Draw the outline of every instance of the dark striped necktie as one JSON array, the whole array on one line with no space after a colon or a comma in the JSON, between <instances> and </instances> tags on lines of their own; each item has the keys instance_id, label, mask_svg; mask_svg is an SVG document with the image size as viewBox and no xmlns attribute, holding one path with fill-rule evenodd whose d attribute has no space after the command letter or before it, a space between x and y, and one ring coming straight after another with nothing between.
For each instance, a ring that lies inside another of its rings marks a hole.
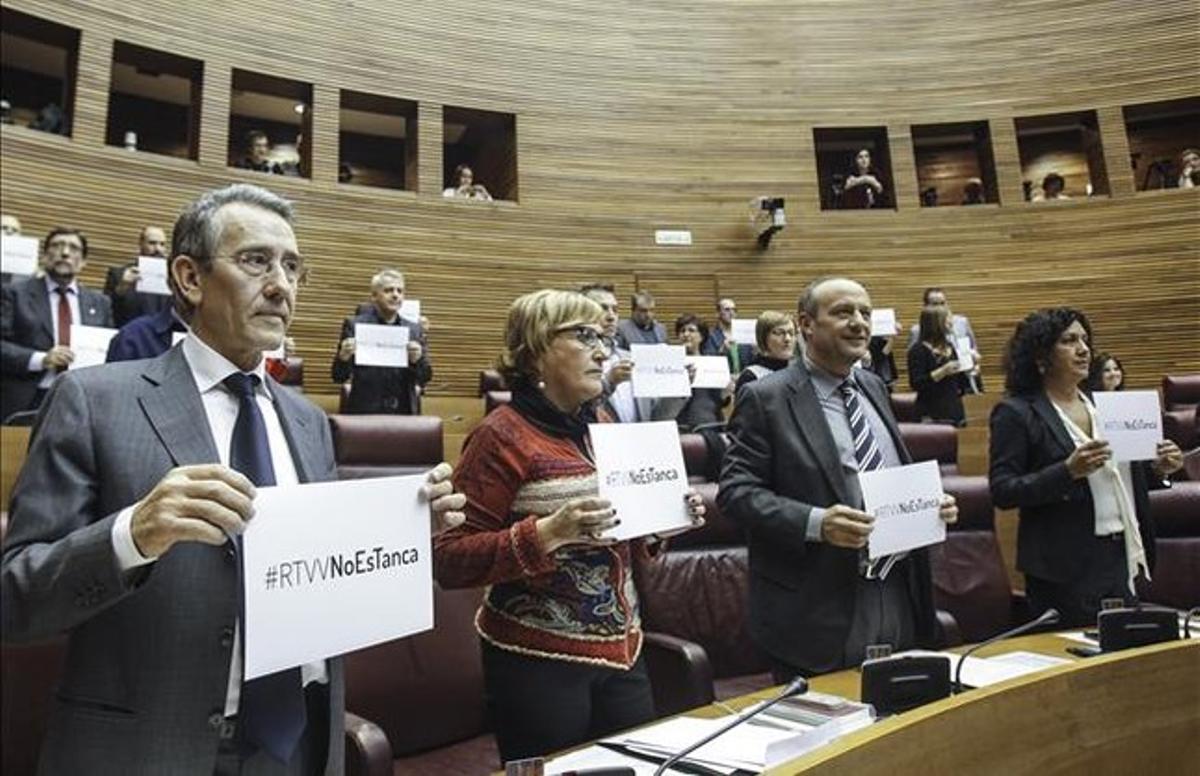
<instances>
[{"instance_id":1,"label":"dark striped necktie","mask_svg":"<svg viewBox=\"0 0 1200 776\"><path fill-rule=\"evenodd\" d=\"M853 442L855 456L860 472L872 471L883 467L884 458L864 411L852 378L848 378L838 386L846 408ZM880 557L873 562L868 559L865 547L860 553L860 572L868 579L883 579L894 564L902 555Z\"/></svg>"}]
</instances>

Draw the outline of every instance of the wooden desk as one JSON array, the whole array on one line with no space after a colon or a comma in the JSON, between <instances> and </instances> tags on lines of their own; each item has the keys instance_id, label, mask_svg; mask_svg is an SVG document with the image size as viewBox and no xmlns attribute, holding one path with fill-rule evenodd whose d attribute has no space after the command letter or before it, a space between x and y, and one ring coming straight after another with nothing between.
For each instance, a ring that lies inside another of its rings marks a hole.
<instances>
[{"instance_id":1,"label":"wooden desk","mask_svg":"<svg viewBox=\"0 0 1200 776\"><path fill-rule=\"evenodd\" d=\"M31 429L27 427L0 426L0 510L6 510L16 480L24 461Z\"/></svg>"}]
</instances>

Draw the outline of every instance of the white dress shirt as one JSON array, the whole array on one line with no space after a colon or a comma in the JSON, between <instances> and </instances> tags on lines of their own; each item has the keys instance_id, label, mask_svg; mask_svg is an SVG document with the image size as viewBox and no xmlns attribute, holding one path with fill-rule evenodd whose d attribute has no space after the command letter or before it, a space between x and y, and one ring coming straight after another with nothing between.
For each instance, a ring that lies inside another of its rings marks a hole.
<instances>
[{"instance_id":1,"label":"white dress shirt","mask_svg":"<svg viewBox=\"0 0 1200 776\"><path fill-rule=\"evenodd\" d=\"M44 279L49 304L51 324L55 343L59 342L58 306L60 297L57 291L59 284L47 275ZM47 354L43 351L37 351L31 354L28 364L28 372L45 372L38 384L38 388L48 389L58 375L58 371L45 369L44 360ZM68 291L67 296L72 325L77 325L81 323L81 317L79 303L78 285L77 281L73 280L66 287Z\"/></svg>"},{"instance_id":2,"label":"white dress shirt","mask_svg":"<svg viewBox=\"0 0 1200 776\"><path fill-rule=\"evenodd\" d=\"M189 331L182 342L183 355L189 366L202 400L207 419L222 465L228 466L233 433L239 410L239 399L223 386L223 380L240 369ZM265 423L277 485L293 485L299 482L294 462L266 381L264 363L261 359L253 371L261 379L256 391L256 399ZM112 539L119 568L123 572L154 562L157 558L147 558L139 552L132 538L131 521L134 507L130 506L120 512L113 524ZM226 716L233 716L237 712L243 673L239 622L236 627L225 709ZM313 681L328 682L327 665L322 661L301 666L302 683L306 685Z\"/></svg>"}]
</instances>

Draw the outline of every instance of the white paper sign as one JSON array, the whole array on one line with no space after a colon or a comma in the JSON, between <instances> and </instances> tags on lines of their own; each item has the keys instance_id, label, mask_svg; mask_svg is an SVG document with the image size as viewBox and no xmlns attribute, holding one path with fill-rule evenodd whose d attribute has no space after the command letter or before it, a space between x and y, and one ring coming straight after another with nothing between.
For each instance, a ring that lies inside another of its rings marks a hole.
<instances>
[{"instance_id":1,"label":"white paper sign","mask_svg":"<svg viewBox=\"0 0 1200 776\"><path fill-rule=\"evenodd\" d=\"M243 536L245 587L245 676L250 679L430 629L433 624L432 577L429 505L418 493L427 477L420 475L260 488L255 503L256 513Z\"/></svg>"},{"instance_id":2,"label":"white paper sign","mask_svg":"<svg viewBox=\"0 0 1200 776\"><path fill-rule=\"evenodd\" d=\"M74 324L71 327L71 343L70 348L74 355L74 359L71 364L72 369L98 365L105 363L110 340L117 334L118 329Z\"/></svg>"},{"instance_id":3,"label":"white paper sign","mask_svg":"<svg viewBox=\"0 0 1200 776\"><path fill-rule=\"evenodd\" d=\"M872 310L871 319L871 335L876 336L887 337L896 335L898 333L895 313L895 308L877 308Z\"/></svg>"},{"instance_id":4,"label":"white paper sign","mask_svg":"<svg viewBox=\"0 0 1200 776\"><path fill-rule=\"evenodd\" d=\"M723 356L685 356L685 365L695 365L695 378L691 384L693 388L698 389L705 388L722 389L726 388L731 380L731 374L728 359Z\"/></svg>"},{"instance_id":5,"label":"white paper sign","mask_svg":"<svg viewBox=\"0 0 1200 776\"><path fill-rule=\"evenodd\" d=\"M1114 461L1154 460L1157 443L1162 440L1162 417L1158 393L1154 391L1099 391L1092 394L1101 431L1099 435L1110 443Z\"/></svg>"},{"instance_id":6,"label":"white paper sign","mask_svg":"<svg viewBox=\"0 0 1200 776\"><path fill-rule=\"evenodd\" d=\"M420 323L421 308L421 304L420 300L412 299L406 299L402 303L398 313L400 317L415 323Z\"/></svg>"},{"instance_id":7,"label":"white paper sign","mask_svg":"<svg viewBox=\"0 0 1200 776\"><path fill-rule=\"evenodd\" d=\"M137 291L141 293L164 295L172 295L167 280L168 267L166 259L157 257L139 256L138 261L139 279L137 283Z\"/></svg>"},{"instance_id":8,"label":"white paper sign","mask_svg":"<svg viewBox=\"0 0 1200 776\"><path fill-rule=\"evenodd\" d=\"M38 265L39 251L39 243L36 238L17 235L2 235L0 239L0 271L14 275L31 276L35 273Z\"/></svg>"},{"instance_id":9,"label":"white paper sign","mask_svg":"<svg viewBox=\"0 0 1200 776\"><path fill-rule=\"evenodd\" d=\"M649 345L633 343L631 347L631 356L634 363L631 379L634 396L640 398L675 397L691 397L691 386L685 366L685 350L684 346L662 345Z\"/></svg>"},{"instance_id":10,"label":"white paper sign","mask_svg":"<svg viewBox=\"0 0 1200 776\"><path fill-rule=\"evenodd\" d=\"M875 517L874 526L868 540L869 559L873 560L880 557L944 541L946 534L945 524L939 514L943 494L939 467L937 461L923 461L914 464L859 473L859 479L866 511Z\"/></svg>"},{"instance_id":11,"label":"white paper sign","mask_svg":"<svg viewBox=\"0 0 1200 776\"><path fill-rule=\"evenodd\" d=\"M975 365L970 339L966 337L960 337L955 339L954 344L960 372L967 372L973 369Z\"/></svg>"},{"instance_id":12,"label":"white paper sign","mask_svg":"<svg viewBox=\"0 0 1200 776\"><path fill-rule=\"evenodd\" d=\"M736 318L732 321L730 337L738 344L751 345L756 345L756 329L757 323L756 319L748 319Z\"/></svg>"},{"instance_id":13,"label":"white paper sign","mask_svg":"<svg viewBox=\"0 0 1200 776\"><path fill-rule=\"evenodd\" d=\"M604 535L623 540L689 526L691 522L684 496L688 487L677 425L671 421L591 424L589 428L595 456L600 497L611 501L621 524Z\"/></svg>"},{"instance_id":14,"label":"white paper sign","mask_svg":"<svg viewBox=\"0 0 1200 776\"><path fill-rule=\"evenodd\" d=\"M390 367L408 367L408 352L409 330L406 326L355 323L355 362L359 365Z\"/></svg>"}]
</instances>

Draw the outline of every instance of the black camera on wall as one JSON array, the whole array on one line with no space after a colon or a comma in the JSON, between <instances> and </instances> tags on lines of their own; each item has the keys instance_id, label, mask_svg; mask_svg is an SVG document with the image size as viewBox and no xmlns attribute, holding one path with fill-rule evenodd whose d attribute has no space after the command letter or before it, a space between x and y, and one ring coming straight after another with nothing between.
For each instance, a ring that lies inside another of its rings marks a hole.
<instances>
[{"instance_id":1,"label":"black camera on wall","mask_svg":"<svg viewBox=\"0 0 1200 776\"><path fill-rule=\"evenodd\" d=\"M760 196L751 200L751 221L757 237L758 246L764 250L768 246L774 234L786 227L786 218L784 210L785 201L783 197L774 197Z\"/></svg>"}]
</instances>

